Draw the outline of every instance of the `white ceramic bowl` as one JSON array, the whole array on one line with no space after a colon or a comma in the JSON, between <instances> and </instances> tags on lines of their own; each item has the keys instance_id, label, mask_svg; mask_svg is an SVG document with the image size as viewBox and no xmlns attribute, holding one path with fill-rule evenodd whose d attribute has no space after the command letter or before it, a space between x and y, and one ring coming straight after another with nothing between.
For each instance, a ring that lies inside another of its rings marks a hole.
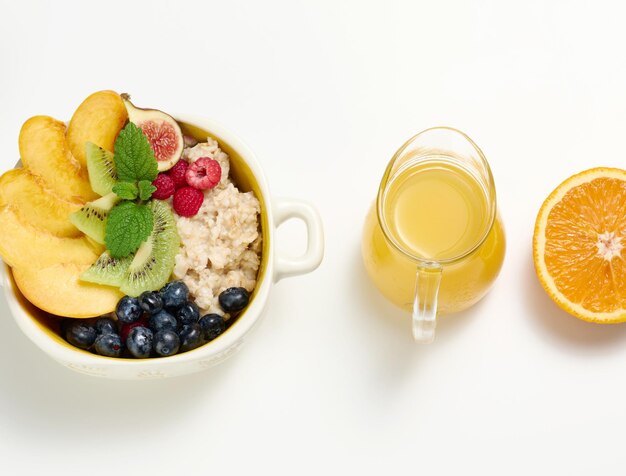
<instances>
[{"instance_id":1,"label":"white ceramic bowl","mask_svg":"<svg viewBox=\"0 0 626 476\"><path fill-rule=\"evenodd\" d=\"M0 266L0 282L4 289L4 295L14 318L21 329L32 342L52 358L68 368L88 375L118 379L152 379L183 375L203 370L223 361L238 350L264 313L269 295L274 284L284 278L311 272L319 266L323 257L324 245L322 222L317 210L308 203L298 200L272 197L264 174L253 152L236 136L214 121L189 115L176 115L186 133L191 133L199 139L208 135L216 139L231 158L231 174L241 189L254 191L261 204L261 225L263 237L263 248L258 282L249 305L223 334L209 343L192 351L165 358L136 359L119 359L103 357L73 347L60 337L54 328L59 319L48 317L24 298L15 284L9 266ZM295 259L283 257L275 251L275 229L289 218L302 219L306 225L308 244L304 255Z\"/></svg>"}]
</instances>

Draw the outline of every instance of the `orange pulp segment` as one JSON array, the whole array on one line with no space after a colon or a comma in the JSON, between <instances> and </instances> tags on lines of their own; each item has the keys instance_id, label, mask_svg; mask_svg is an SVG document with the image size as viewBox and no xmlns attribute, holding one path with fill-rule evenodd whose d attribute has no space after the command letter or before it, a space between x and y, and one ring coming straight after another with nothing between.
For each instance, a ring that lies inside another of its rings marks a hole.
<instances>
[{"instance_id":1,"label":"orange pulp segment","mask_svg":"<svg viewBox=\"0 0 626 476\"><path fill-rule=\"evenodd\" d=\"M542 205L537 218L534 232L533 253L535 268L539 279L546 292L562 309L583 320L601 323L616 323L626 321L626 207L626 171L613 168L595 168L574 175L557 187Z\"/></svg>"}]
</instances>

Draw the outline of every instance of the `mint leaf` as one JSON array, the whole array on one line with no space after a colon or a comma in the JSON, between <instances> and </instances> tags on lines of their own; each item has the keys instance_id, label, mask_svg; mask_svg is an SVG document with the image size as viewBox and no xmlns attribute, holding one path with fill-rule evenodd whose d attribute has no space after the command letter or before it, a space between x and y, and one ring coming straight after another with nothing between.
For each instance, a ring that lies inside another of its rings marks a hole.
<instances>
[{"instance_id":1,"label":"mint leaf","mask_svg":"<svg viewBox=\"0 0 626 476\"><path fill-rule=\"evenodd\" d=\"M137 186L134 182L118 182L112 187L112 191L121 198L127 200L135 200L140 193Z\"/></svg>"},{"instance_id":2,"label":"mint leaf","mask_svg":"<svg viewBox=\"0 0 626 476\"><path fill-rule=\"evenodd\" d=\"M151 145L141 129L134 124L129 122L120 132L115 142L114 151L114 159L119 180L128 182L132 182L144 180L152 182L156 178L158 171L157 163Z\"/></svg>"},{"instance_id":3,"label":"mint leaf","mask_svg":"<svg viewBox=\"0 0 626 476\"><path fill-rule=\"evenodd\" d=\"M141 200L148 200L156 190L156 187L150 181L142 180L138 182L139 196Z\"/></svg>"},{"instance_id":4,"label":"mint leaf","mask_svg":"<svg viewBox=\"0 0 626 476\"><path fill-rule=\"evenodd\" d=\"M149 237L152 232L154 224L152 213L148 207L144 205L139 205L129 201L125 201L114 207L110 212L106 223L105 240L106 247L113 258L122 258L127 256L136 251L142 243Z\"/></svg>"}]
</instances>

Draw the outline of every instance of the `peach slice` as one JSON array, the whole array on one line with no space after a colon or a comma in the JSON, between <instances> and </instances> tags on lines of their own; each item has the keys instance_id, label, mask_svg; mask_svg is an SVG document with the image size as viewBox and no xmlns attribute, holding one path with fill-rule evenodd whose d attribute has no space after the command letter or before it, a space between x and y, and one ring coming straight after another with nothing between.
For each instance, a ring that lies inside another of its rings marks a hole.
<instances>
[{"instance_id":1,"label":"peach slice","mask_svg":"<svg viewBox=\"0 0 626 476\"><path fill-rule=\"evenodd\" d=\"M82 207L81 203L67 201L44 189L42 184L25 168L11 169L0 177L0 206L10 206L20 220L45 230L52 234L63 237L76 237L81 235L80 231L70 222L69 215Z\"/></svg>"},{"instance_id":2,"label":"peach slice","mask_svg":"<svg viewBox=\"0 0 626 476\"><path fill-rule=\"evenodd\" d=\"M27 120L22 127L19 138L19 148L22 161L26 168L43 181L45 187L66 200L86 202L99 197L92 190L86 173L72 156L67 145L65 135L66 128L63 123L49 116L36 116Z\"/></svg>"},{"instance_id":3,"label":"peach slice","mask_svg":"<svg viewBox=\"0 0 626 476\"><path fill-rule=\"evenodd\" d=\"M72 262L90 264L94 263L104 249L96 245L85 237L75 238L64 238L53 235L30 224L22 222L16 213L11 207L5 206L0 212L0 255L4 261L12 267L29 268L37 269L55 264Z\"/></svg>"},{"instance_id":4,"label":"peach slice","mask_svg":"<svg viewBox=\"0 0 626 476\"><path fill-rule=\"evenodd\" d=\"M120 95L113 91L104 90L94 93L84 100L76 110L70 122L67 133L67 140L72 153L84 169L87 165L85 147L87 142L91 142L106 150L113 151L116 137L128 119L128 113Z\"/></svg>"},{"instance_id":5,"label":"peach slice","mask_svg":"<svg viewBox=\"0 0 626 476\"><path fill-rule=\"evenodd\" d=\"M112 312L123 295L117 288L83 282L79 280L81 273L88 269L90 264L67 263L57 264L42 268L33 267L29 268L13 268L13 274L16 283L22 293L32 304L45 311L55 315L76 318L86 318L98 316Z\"/></svg>"}]
</instances>

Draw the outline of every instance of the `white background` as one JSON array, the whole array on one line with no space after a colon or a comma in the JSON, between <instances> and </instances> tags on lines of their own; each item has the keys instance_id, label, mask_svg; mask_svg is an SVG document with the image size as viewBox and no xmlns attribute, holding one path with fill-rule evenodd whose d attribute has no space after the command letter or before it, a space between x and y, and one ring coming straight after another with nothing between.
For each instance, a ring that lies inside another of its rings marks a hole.
<instances>
[{"instance_id":1,"label":"white background","mask_svg":"<svg viewBox=\"0 0 626 476\"><path fill-rule=\"evenodd\" d=\"M204 115L222 122L245 140L257 154L267 174L274 195L299 197L316 203L326 224L326 257L314 274L283 281L273 289L268 315L240 353L217 368L191 376L162 381L124 382L102 380L73 373L53 362L21 334L0 298L0 462L3 474L134 474L494 474L625 474L626 431L626 327L589 325L563 313L545 296L533 273L530 241L537 209L550 191L567 176L593 166L626 166L626 29L620 3L530 0L522 2L386 1L153 2L107 1L78 3L0 1L0 165L5 171L18 159L17 137L21 124L31 115L48 114L65 120L88 94L102 88L132 93L137 105ZM361 226L385 166L395 150L413 134L432 125L452 125L468 133L483 149L493 169L508 236L507 258L492 293L471 311L442 320L435 344L421 348L412 343L408 318L381 298L366 278L360 257ZM291 223L280 229L280 251L295 254L304 249L304 226Z\"/></svg>"}]
</instances>

